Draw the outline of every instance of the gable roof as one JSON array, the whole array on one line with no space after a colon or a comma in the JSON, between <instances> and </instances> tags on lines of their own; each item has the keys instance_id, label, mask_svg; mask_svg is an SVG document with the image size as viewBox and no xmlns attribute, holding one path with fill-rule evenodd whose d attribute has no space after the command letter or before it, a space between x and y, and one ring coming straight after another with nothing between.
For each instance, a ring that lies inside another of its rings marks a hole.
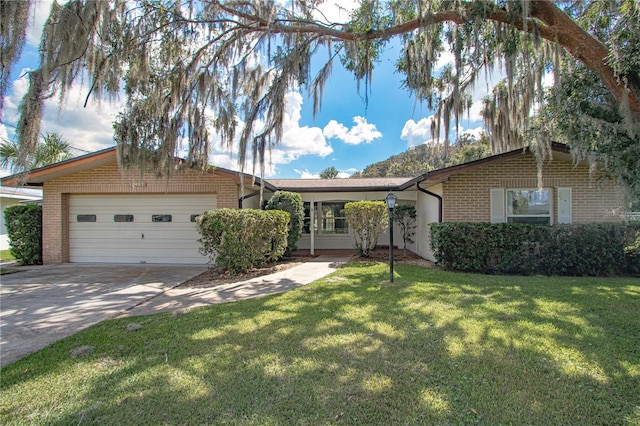
<instances>
[{"instance_id":1,"label":"gable roof","mask_svg":"<svg viewBox=\"0 0 640 426\"><path fill-rule=\"evenodd\" d=\"M282 190L302 193L309 192L402 191L424 182L428 185L443 182L451 176L467 172L491 164L508 160L533 153L529 148L521 148L511 151L494 155L477 160L436 170L430 171L416 177L345 178L329 179L274 179L264 180L265 188L271 191ZM5 177L1 179L2 185L7 186L17 186L21 184L32 186L40 186L47 181L81 171L98 167L116 162L116 146L92 153L77 157L33 170L28 175L20 174ZM555 157L567 161L571 160L570 149L567 145L553 142L551 148ZM240 183L241 173L223 168L215 167L213 173L232 178L236 183ZM244 174L245 184L251 185L254 180L251 175ZM255 183L258 187L261 182L259 178L255 178Z\"/></svg>"},{"instance_id":2,"label":"gable roof","mask_svg":"<svg viewBox=\"0 0 640 426\"><path fill-rule=\"evenodd\" d=\"M499 154L494 155L477 160L431 171L419 176L414 180L419 183L425 181L432 184L442 182L452 176L468 172L488 165L513 159L526 155L534 155L529 147L525 147ZM571 151L568 145L555 142L552 142L551 147L555 159L566 161L571 161Z\"/></svg>"},{"instance_id":3,"label":"gable roof","mask_svg":"<svg viewBox=\"0 0 640 426\"><path fill-rule=\"evenodd\" d=\"M61 177L82 171L92 169L117 162L117 147L111 147L105 149L52 164L35 169L28 173L20 173L5 177L0 180L3 186L17 186L21 185L30 186L42 186L44 182ZM212 173L216 175L229 177L239 184L241 174L238 172L218 167L214 167ZM252 185L252 177L249 175L244 175L245 184ZM257 186L261 181L256 178ZM265 184L270 190L272 188L265 182Z\"/></svg>"}]
</instances>

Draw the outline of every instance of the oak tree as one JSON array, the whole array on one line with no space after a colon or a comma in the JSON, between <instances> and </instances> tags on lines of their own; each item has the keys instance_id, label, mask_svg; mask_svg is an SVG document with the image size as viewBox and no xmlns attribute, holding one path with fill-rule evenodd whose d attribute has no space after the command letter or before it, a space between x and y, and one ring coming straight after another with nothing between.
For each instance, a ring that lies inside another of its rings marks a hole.
<instances>
[{"instance_id":1,"label":"oak tree","mask_svg":"<svg viewBox=\"0 0 640 426\"><path fill-rule=\"evenodd\" d=\"M554 70L559 98L574 90L562 84L562 76L583 70L599 89L565 111L572 127L585 120L595 128L603 117L591 113L603 102L607 103L607 131L577 141L569 131L570 143L608 157L621 133L630 147L638 147L640 130L639 6L635 0L585 1L507 0L361 0L346 22L333 22L322 14L321 1L229 0L71 0L63 5L54 3L42 36L40 68L29 72L29 89L22 102L17 134L25 156L35 150L45 99L58 95L62 100L67 90L82 77L90 83L87 97L110 98L123 92L128 100L114 127L121 164L143 165L159 172L170 172L180 148L187 152L184 166L206 167L213 132L236 149L241 167L251 154L254 173L262 173L270 149L282 139L285 94L291 90L308 89L316 112L335 63L342 63L367 90L383 48L393 39L399 39L402 47L397 65L408 93L435 110L433 135L444 134L445 149L450 131L471 107L471 92L496 66L502 69L507 79L485 106L485 116L495 152L526 143L525 136L536 120L531 118L533 109L552 115L554 109L542 109L547 103L543 78L548 69ZM1 1L2 72L1 96L6 94L9 72L24 44L25 6L32 2ZM547 125L530 138L543 147L563 130ZM620 181L640 192L634 174L624 168L636 165L621 160ZM453 54L453 63L440 71L435 65L445 49ZM317 71L312 65L312 58L324 62Z\"/></svg>"}]
</instances>

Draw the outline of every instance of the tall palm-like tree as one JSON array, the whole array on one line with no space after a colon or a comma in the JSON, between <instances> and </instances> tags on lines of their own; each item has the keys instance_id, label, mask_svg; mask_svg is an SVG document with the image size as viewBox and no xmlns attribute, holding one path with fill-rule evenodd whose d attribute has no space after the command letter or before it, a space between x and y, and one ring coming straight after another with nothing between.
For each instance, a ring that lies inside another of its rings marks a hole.
<instances>
[{"instance_id":1,"label":"tall palm-like tree","mask_svg":"<svg viewBox=\"0 0 640 426\"><path fill-rule=\"evenodd\" d=\"M3 141L0 145L0 167L15 172L21 172L26 171L72 158L74 155L71 151L71 146L59 135L55 133L47 133L37 147L34 154L25 158L27 159L21 159L20 152L20 144L16 141Z\"/></svg>"}]
</instances>

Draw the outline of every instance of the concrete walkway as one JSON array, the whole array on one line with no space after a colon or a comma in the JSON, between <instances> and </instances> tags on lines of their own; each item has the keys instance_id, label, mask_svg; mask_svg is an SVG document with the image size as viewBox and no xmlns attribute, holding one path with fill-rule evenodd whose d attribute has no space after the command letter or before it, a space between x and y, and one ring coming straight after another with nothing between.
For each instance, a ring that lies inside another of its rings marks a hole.
<instances>
[{"instance_id":1,"label":"concrete walkway","mask_svg":"<svg viewBox=\"0 0 640 426\"><path fill-rule=\"evenodd\" d=\"M161 312L190 309L196 307L239 300L282 292L307 284L329 274L349 260L351 256L341 255L315 257L296 267L273 274L235 283L206 288L193 288L177 287L182 283L205 271L206 266L126 265L84 265L70 264L37 267L18 273L0 276L0 366L4 366L30 353L41 349L52 343L106 319L127 316L152 314Z\"/></svg>"},{"instance_id":2,"label":"concrete walkway","mask_svg":"<svg viewBox=\"0 0 640 426\"><path fill-rule=\"evenodd\" d=\"M323 255L311 259L298 266L269 275L254 278L243 281L211 287L178 287L170 289L139 304L121 313L118 317L128 316L145 315L168 311L183 310L214 304L236 301L266 295L279 293L308 284L329 274L349 260L352 256L342 255Z\"/></svg>"}]
</instances>

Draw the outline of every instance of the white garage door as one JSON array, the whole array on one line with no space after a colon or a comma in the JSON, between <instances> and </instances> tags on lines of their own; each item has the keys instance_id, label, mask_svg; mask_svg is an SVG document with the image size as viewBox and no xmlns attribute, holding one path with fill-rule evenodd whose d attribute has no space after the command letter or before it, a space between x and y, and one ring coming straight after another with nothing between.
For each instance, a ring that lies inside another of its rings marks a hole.
<instances>
[{"instance_id":1,"label":"white garage door","mask_svg":"<svg viewBox=\"0 0 640 426\"><path fill-rule=\"evenodd\" d=\"M69 202L69 236L70 262L127 263L164 263L205 264L208 259L199 253L199 234L196 230L194 220L195 216L216 208L216 196L212 194L186 195L167 194L163 195L71 195Z\"/></svg>"}]
</instances>

